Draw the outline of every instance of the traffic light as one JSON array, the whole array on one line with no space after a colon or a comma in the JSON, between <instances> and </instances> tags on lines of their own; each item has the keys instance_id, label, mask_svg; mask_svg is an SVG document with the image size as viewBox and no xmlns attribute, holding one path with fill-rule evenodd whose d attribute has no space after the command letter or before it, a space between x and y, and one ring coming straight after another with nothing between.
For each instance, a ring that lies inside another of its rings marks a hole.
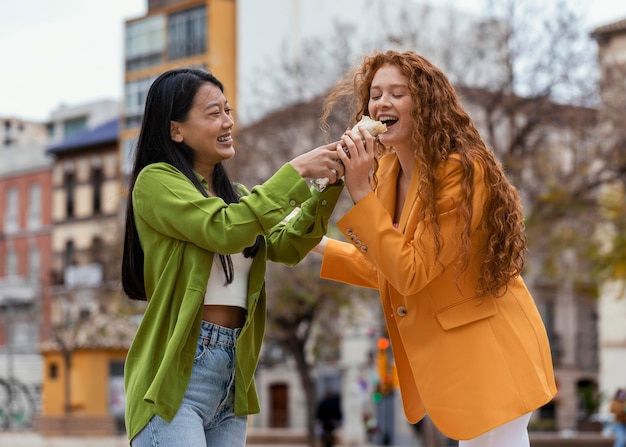
<instances>
[{"instance_id":1,"label":"traffic light","mask_svg":"<svg viewBox=\"0 0 626 447\"><path fill-rule=\"evenodd\" d=\"M383 395L389 394L393 389L397 387L397 377L396 370L391 351L389 339L385 337L380 337L377 342L377 350L376 359L377 371L379 379L378 385L372 396L373 402L381 402Z\"/></svg>"}]
</instances>

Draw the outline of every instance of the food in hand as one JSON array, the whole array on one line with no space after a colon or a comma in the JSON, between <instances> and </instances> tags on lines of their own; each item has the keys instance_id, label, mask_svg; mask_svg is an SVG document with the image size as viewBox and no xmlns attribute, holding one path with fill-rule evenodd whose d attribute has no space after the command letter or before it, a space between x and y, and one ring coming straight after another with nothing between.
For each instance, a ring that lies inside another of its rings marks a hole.
<instances>
[{"instance_id":1,"label":"food in hand","mask_svg":"<svg viewBox=\"0 0 626 447\"><path fill-rule=\"evenodd\" d=\"M374 120L368 116L364 115L361 119L352 129L357 130L359 126L366 128L371 135L375 137L387 131L387 125L379 121Z\"/></svg>"},{"instance_id":2,"label":"food in hand","mask_svg":"<svg viewBox=\"0 0 626 447\"><path fill-rule=\"evenodd\" d=\"M352 130L358 130L358 126L364 127L371 135L375 137L387 131L386 125L380 121L374 120L368 116L364 115L359 122L352 127ZM313 180L313 186L319 191L323 191L329 183L331 179L325 178L319 178ZM344 147L344 151L350 159L350 153L348 149Z\"/></svg>"}]
</instances>

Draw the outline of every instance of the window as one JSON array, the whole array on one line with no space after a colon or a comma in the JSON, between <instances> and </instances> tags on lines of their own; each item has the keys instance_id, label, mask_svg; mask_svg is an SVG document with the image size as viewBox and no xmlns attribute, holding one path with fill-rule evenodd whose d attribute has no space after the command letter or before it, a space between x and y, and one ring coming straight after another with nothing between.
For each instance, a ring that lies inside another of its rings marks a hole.
<instances>
[{"instance_id":1,"label":"window","mask_svg":"<svg viewBox=\"0 0 626 447\"><path fill-rule=\"evenodd\" d=\"M98 214L102 212L102 193L103 177L103 173L102 168L98 167L93 169L92 174L93 205L93 213Z\"/></svg>"},{"instance_id":2,"label":"window","mask_svg":"<svg viewBox=\"0 0 626 447\"><path fill-rule=\"evenodd\" d=\"M27 224L29 229L35 229L41 227L41 185L34 183L36 184L31 184L29 194Z\"/></svg>"},{"instance_id":3,"label":"window","mask_svg":"<svg viewBox=\"0 0 626 447\"><path fill-rule=\"evenodd\" d=\"M165 40L166 18L162 15L155 15L127 25L126 30L125 48L126 50L126 71L132 71L156 65L162 62L165 45Z\"/></svg>"},{"instance_id":4,"label":"window","mask_svg":"<svg viewBox=\"0 0 626 447\"><path fill-rule=\"evenodd\" d=\"M48 377L53 380L58 378L59 376L59 371L58 364L56 363L50 363L49 366L48 373Z\"/></svg>"},{"instance_id":5,"label":"window","mask_svg":"<svg viewBox=\"0 0 626 447\"><path fill-rule=\"evenodd\" d=\"M7 120L7 121L4 122L4 131L5 129L4 136L4 146L8 147L12 144L11 131L11 122Z\"/></svg>"},{"instance_id":6,"label":"window","mask_svg":"<svg viewBox=\"0 0 626 447\"><path fill-rule=\"evenodd\" d=\"M66 139L83 131L87 128L87 117L80 117L78 118L66 120L63 124L64 132L64 138Z\"/></svg>"},{"instance_id":7,"label":"window","mask_svg":"<svg viewBox=\"0 0 626 447\"><path fill-rule=\"evenodd\" d=\"M39 248L34 241L31 244L29 251L29 260L28 258L29 266L29 275L31 278L35 278L39 277L41 265L40 252Z\"/></svg>"},{"instance_id":8,"label":"window","mask_svg":"<svg viewBox=\"0 0 626 447\"><path fill-rule=\"evenodd\" d=\"M169 16L168 37L168 59L173 60L192 56L205 53L207 47L206 28L206 6L201 6L173 14Z\"/></svg>"},{"instance_id":9,"label":"window","mask_svg":"<svg viewBox=\"0 0 626 447\"><path fill-rule=\"evenodd\" d=\"M11 341L15 350L22 353L33 353L37 352L37 348L33 341L39 339L39 330L37 325L29 321L14 320L11 324L12 328L12 335L13 337Z\"/></svg>"},{"instance_id":10,"label":"window","mask_svg":"<svg viewBox=\"0 0 626 447\"><path fill-rule=\"evenodd\" d=\"M131 173L133 167L133 163L134 153L137 142L137 138L128 138L123 140L122 145L122 171L127 175Z\"/></svg>"},{"instance_id":11,"label":"window","mask_svg":"<svg viewBox=\"0 0 626 447\"><path fill-rule=\"evenodd\" d=\"M7 188L6 206L5 223L4 221L5 231L8 233L14 232L18 230L19 226L19 218L18 189L14 187Z\"/></svg>"},{"instance_id":12,"label":"window","mask_svg":"<svg viewBox=\"0 0 626 447\"><path fill-rule=\"evenodd\" d=\"M140 126L148 90L156 77L151 77L133 81L126 84L125 89L125 127L128 129L136 128Z\"/></svg>"},{"instance_id":13,"label":"window","mask_svg":"<svg viewBox=\"0 0 626 447\"><path fill-rule=\"evenodd\" d=\"M74 217L74 198L76 186L76 178L74 172L70 172L65 174L65 178L66 200L66 218L70 218Z\"/></svg>"},{"instance_id":14,"label":"window","mask_svg":"<svg viewBox=\"0 0 626 447\"><path fill-rule=\"evenodd\" d=\"M95 236L92 240L90 251L90 261L93 263L98 263L102 264L105 253L106 248L103 241L101 237Z\"/></svg>"},{"instance_id":15,"label":"window","mask_svg":"<svg viewBox=\"0 0 626 447\"><path fill-rule=\"evenodd\" d=\"M74 261L75 251L74 242L70 240L68 240L67 242L66 240L65 251L65 257L64 262L66 270L67 268L68 267L74 265Z\"/></svg>"},{"instance_id":16,"label":"window","mask_svg":"<svg viewBox=\"0 0 626 447\"><path fill-rule=\"evenodd\" d=\"M8 277L16 277L18 273L18 256L13 246L8 246L6 254L6 271L5 275Z\"/></svg>"}]
</instances>

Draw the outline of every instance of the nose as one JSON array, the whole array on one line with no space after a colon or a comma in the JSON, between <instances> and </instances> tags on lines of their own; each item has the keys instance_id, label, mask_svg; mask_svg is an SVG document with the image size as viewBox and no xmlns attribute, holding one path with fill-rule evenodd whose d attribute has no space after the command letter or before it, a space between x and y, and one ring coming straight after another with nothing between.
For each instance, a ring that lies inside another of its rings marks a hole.
<instances>
[{"instance_id":1,"label":"nose","mask_svg":"<svg viewBox=\"0 0 626 447\"><path fill-rule=\"evenodd\" d=\"M223 127L229 128L234 126L234 119L231 115L227 114L225 114L226 118L223 122Z\"/></svg>"},{"instance_id":2,"label":"nose","mask_svg":"<svg viewBox=\"0 0 626 447\"><path fill-rule=\"evenodd\" d=\"M386 93L384 93L381 97L379 103L381 105L386 106L390 106L391 102L390 94Z\"/></svg>"}]
</instances>

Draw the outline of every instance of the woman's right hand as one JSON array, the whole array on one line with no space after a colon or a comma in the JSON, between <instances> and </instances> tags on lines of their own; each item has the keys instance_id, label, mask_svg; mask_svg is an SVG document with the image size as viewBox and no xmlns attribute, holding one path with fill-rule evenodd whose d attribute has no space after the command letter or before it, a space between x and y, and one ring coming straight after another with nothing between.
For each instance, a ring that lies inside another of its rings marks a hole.
<instances>
[{"instance_id":1,"label":"woman's right hand","mask_svg":"<svg viewBox=\"0 0 626 447\"><path fill-rule=\"evenodd\" d=\"M345 181L346 187L352 199L355 204L372 191L372 187L370 177L371 170L374 165L375 151L375 138L363 127L359 126L357 130L347 130L342 137L342 145L337 147L337 155L341 160L344 166L345 172Z\"/></svg>"},{"instance_id":2,"label":"woman's right hand","mask_svg":"<svg viewBox=\"0 0 626 447\"><path fill-rule=\"evenodd\" d=\"M334 142L329 144L318 147L296 157L289 162L303 178L328 178L331 183L335 183L344 176L344 167L337 155L336 147L339 142Z\"/></svg>"}]
</instances>

